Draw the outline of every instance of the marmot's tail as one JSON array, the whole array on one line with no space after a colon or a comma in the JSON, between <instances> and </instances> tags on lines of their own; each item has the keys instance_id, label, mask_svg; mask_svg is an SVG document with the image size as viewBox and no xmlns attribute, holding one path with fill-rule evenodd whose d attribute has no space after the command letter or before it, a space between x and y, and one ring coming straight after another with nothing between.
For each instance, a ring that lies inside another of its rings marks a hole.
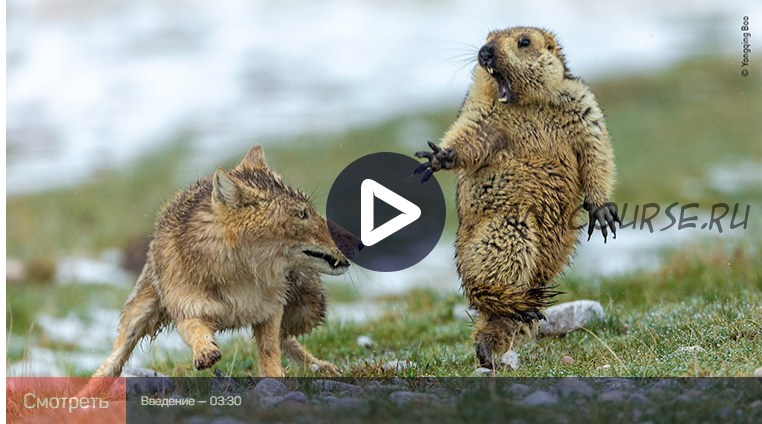
<instances>
[{"instance_id":1,"label":"marmot's tail","mask_svg":"<svg viewBox=\"0 0 762 424\"><path fill-rule=\"evenodd\" d=\"M552 298L562 292L554 290L557 286L549 286L517 290L516 287L486 284L463 284L464 293L469 300L472 307L487 318L510 318L527 323L544 318L540 310L552 304Z\"/></svg>"}]
</instances>

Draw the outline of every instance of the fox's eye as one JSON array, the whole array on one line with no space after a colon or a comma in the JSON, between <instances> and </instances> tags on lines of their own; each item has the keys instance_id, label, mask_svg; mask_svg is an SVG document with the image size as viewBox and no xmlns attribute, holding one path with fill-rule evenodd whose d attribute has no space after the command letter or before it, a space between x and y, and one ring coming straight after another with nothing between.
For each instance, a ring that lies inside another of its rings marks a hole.
<instances>
[{"instance_id":1,"label":"fox's eye","mask_svg":"<svg viewBox=\"0 0 762 424\"><path fill-rule=\"evenodd\" d=\"M306 219L308 218L308 214L307 211L303 210L298 212L297 212L296 216L301 219Z\"/></svg>"},{"instance_id":2,"label":"fox's eye","mask_svg":"<svg viewBox=\"0 0 762 424\"><path fill-rule=\"evenodd\" d=\"M530 44L530 40L526 38L523 38L519 40L518 45L520 47L528 47Z\"/></svg>"}]
</instances>

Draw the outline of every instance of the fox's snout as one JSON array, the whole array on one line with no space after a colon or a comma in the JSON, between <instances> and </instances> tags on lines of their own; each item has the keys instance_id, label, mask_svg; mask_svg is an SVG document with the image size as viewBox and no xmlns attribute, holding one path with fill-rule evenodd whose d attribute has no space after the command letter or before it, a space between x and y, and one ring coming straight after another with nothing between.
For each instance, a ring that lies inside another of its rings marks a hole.
<instances>
[{"instance_id":1,"label":"fox's snout","mask_svg":"<svg viewBox=\"0 0 762 424\"><path fill-rule=\"evenodd\" d=\"M338 248L345 257L351 260L357 258L357 257L364 246L360 238L359 238L341 226L329 219L326 219L330 233L334 242Z\"/></svg>"}]
</instances>

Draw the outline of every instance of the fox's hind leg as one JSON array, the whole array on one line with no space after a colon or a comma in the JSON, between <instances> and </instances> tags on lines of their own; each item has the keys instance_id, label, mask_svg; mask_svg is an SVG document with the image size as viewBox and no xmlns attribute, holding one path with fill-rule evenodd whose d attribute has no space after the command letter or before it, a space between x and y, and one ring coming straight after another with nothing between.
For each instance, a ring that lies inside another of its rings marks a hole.
<instances>
[{"instance_id":1,"label":"fox's hind leg","mask_svg":"<svg viewBox=\"0 0 762 424\"><path fill-rule=\"evenodd\" d=\"M149 271L145 267L121 313L118 335L114 343L113 351L93 376L98 377L118 377L121 373L123 367L139 341L146 335L155 335L161 326L160 300L147 275Z\"/></svg>"},{"instance_id":2,"label":"fox's hind leg","mask_svg":"<svg viewBox=\"0 0 762 424\"><path fill-rule=\"evenodd\" d=\"M296 336L309 333L316 327L325 321L326 301L325 290L317 272L306 271L292 271L287 277L290 283L287 300L281 325L281 345L285 354L300 367L316 372L321 372L333 375L340 375L338 368L329 362L317 358L310 354L297 340Z\"/></svg>"}]
</instances>

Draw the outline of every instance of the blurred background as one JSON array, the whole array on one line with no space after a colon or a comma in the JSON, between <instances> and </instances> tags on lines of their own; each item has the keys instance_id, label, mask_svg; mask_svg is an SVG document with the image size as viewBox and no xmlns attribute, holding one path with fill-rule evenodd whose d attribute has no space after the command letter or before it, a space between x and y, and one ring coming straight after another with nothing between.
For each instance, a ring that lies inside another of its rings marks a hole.
<instances>
[{"instance_id":1,"label":"blurred background","mask_svg":"<svg viewBox=\"0 0 762 424\"><path fill-rule=\"evenodd\" d=\"M730 215L723 220L723 231L692 229L658 231L671 222L662 212L654 221L654 233L645 228L625 229L605 246L599 234L581 245L576 259L561 281L568 300L586 297L644 312L662 302L681 302L687 297L735 296L749 300L753 311L760 305L759 208L762 204L762 95L762 61L752 52L749 77L741 77L743 15L762 20L762 5L751 1L670 3L653 0L617 4L600 0L522 2L340 1L62 0L8 0L7 5L6 189L7 193L7 371L9 375L88 375L101 363L114 339L118 313L144 260L147 238L158 210L180 188L221 165L234 166L252 144L263 144L270 166L291 183L311 193L321 211L331 183L345 165L366 154L383 151L411 154L439 137L454 119L467 89L477 52L489 31L520 24L552 29L563 45L571 71L589 82L606 114L617 157L618 180L613 201L631 204L625 223L631 221L634 204L698 203L699 226L707 221L714 203L740 204L736 223L743 220L747 204L751 205L746 228L729 229ZM427 299L457 322L454 339L468 333L468 320L457 318L463 302L453 261L455 227L453 175L437 175L448 201L448 225L437 249L426 260L405 271L387 274L354 269L346 277L327 279L332 303L328 329L356 325L373 334L382 318L405 316L411 299ZM190 354L173 332L160 337L149 350L136 352L132 365L173 367L178 353ZM241 334L231 333L222 340L237 340Z\"/></svg>"}]
</instances>

